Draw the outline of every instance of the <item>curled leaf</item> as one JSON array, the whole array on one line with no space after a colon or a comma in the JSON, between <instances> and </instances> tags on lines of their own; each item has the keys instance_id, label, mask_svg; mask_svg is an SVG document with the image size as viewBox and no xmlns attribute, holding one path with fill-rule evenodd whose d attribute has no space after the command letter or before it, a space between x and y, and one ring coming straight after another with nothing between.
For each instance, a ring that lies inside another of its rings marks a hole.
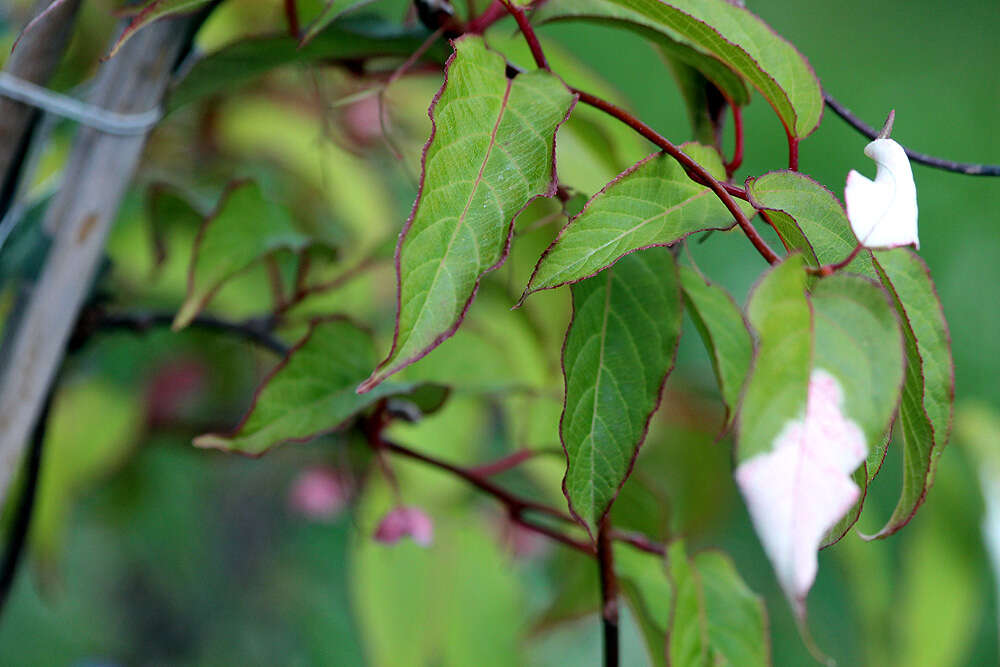
<instances>
[{"instance_id":1,"label":"curled leaf","mask_svg":"<svg viewBox=\"0 0 1000 667\"><path fill-rule=\"evenodd\" d=\"M886 138L873 141L867 145L863 152L877 163L876 179L872 181L854 170L849 172L844 193L847 212L853 231L863 245L870 248L888 248L911 245L919 249L919 243L917 223L918 213L915 185L909 160L903 148L894 140Z\"/></svg>"}]
</instances>

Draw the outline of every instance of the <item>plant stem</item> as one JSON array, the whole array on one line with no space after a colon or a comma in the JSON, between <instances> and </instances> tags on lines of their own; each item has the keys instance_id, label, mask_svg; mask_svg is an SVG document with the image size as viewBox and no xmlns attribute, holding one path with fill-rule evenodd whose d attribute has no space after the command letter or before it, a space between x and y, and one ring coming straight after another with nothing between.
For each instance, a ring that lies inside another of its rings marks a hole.
<instances>
[{"instance_id":1,"label":"plant stem","mask_svg":"<svg viewBox=\"0 0 1000 667\"><path fill-rule=\"evenodd\" d=\"M300 31L297 8L296 0L285 0L284 5L289 35L293 38L298 39L300 35Z\"/></svg>"},{"instance_id":2,"label":"plant stem","mask_svg":"<svg viewBox=\"0 0 1000 667\"><path fill-rule=\"evenodd\" d=\"M466 27L466 32L474 34L481 34L493 24L507 15L507 10L502 0L494 0L480 16L474 19L470 20Z\"/></svg>"},{"instance_id":3,"label":"plant stem","mask_svg":"<svg viewBox=\"0 0 1000 667\"><path fill-rule=\"evenodd\" d=\"M866 246L859 242L849 255L844 259L835 263L821 266L817 268L808 269L809 272L817 275L828 276L848 266Z\"/></svg>"},{"instance_id":4,"label":"plant stem","mask_svg":"<svg viewBox=\"0 0 1000 667\"><path fill-rule=\"evenodd\" d=\"M266 321L258 320L249 320L242 322L232 322L208 315L200 315L193 320L189 326L236 336L269 350L278 355L288 354L289 347L281 341L269 333ZM130 331L136 333L145 333L153 328L171 326L175 314L167 312L150 312L148 313L99 313L95 321L86 325L90 330L113 330Z\"/></svg>"},{"instance_id":5,"label":"plant stem","mask_svg":"<svg viewBox=\"0 0 1000 667\"><path fill-rule=\"evenodd\" d=\"M7 542L0 565L0 615L3 610L10 593L27 540L34 510L41 467L44 440L52 402L55 384L44 403L33 433L31 443L24 464L24 470L21 493L18 499Z\"/></svg>"},{"instance_id":6,"label":"plant stem","mask_svg":"<svg viewBox=\"0 0 1000 667\"><path fill-rule=\"evenodd\" d=\"M791 130L786 127L786 131L789 151L788 165L788 169L792 171L798 171L799 165L799 139L792 134Z\"/></svg>"},{"instance_id":7,"label":"plant stem","mask_svg":"<svg viewBox=\"0 0 1000 667\"><path fill-rule=\"evenodd\" d=\"M734 136L735 146L732 159L725 166L727 179L731 179L733 174L741 165L743 160L744 146L744 128L741 108L735 105L730 102L729 105L732 111L734 126Z\"/></svg>"},{"instance_id":8,"label":"plant stem","mask_svg":"<svg viewBox=\"0 0 1000 667\"><path fill-rule=\"evenodd\" d=\"M772 264L777 263L780 259L759 234L733 199L730 188L716 179L701 166L668 140L633 115L611 103L579 89L570 88L571 92L576 93L581 101L602 111L624 123L652 142L680 163L692 179L708 187L715 193L730 212L747 237L765 260Z\"/></svg>"},{"instance_id":9,"label":"plant stem","mask_svg":"<svg viewBox=\"0 0 1000 667\"><path fill-rule=\"evenodd\" d=\"M912 161L942 170L974 176L1000 176L1000 165L969 163L964 163L947 160L914 151L904 147L904 151ZM868 125L854 114L844 105L828 94L824 92L824 99L827 106L860 133L870 139L875 139L879 131Z\"/></svg>"},{"instance_id":10,"label":"plant stem","mask_svg":"<svg viewBox=\"0 0 1000 667\"><path fill-rule=\"evenodd\" d=\"M602 602L602 618L604 657L604 667L617 667L619 663L619 622L618 599L618 586L614 568L610 523L606 514L599 527L597 539L597 556L600 578Z\"/></svg>"},{"instance_id":11,"label":"plant stem","mask_svg":"<svg viewBox=\"0 0 1000 667\"><path fill-rule=\"evenodd\" d=\"M547 71L551 71L544 53L533 27L528 20L523 10L519 7L515 6L508 0L501 0L508 13L512 15L527 43L534 59L539 68Z\"/></svg>"}]
</instances>

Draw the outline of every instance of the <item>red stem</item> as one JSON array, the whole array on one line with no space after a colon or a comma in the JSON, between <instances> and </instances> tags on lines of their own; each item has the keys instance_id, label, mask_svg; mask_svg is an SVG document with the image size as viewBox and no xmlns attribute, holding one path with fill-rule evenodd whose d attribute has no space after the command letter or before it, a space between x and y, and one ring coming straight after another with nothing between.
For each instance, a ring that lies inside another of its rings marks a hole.
<instances>
[{"instance_id":1,"label":"red stem","mask_svg":"<svg viewBox=\"0 0 1000 667\"><path fill-rule=\"evenodd\" d=\"M542 452L525 449L516 452L508 456L491 463L480 465L469 469L470 472L480 477L486 478L494 476L511 469Z\"/></svg>"},{"instance_id":2,"label":"red stem","mask_svg":"<svg viewBox=\"0 0 1000 667\"><path fill-rule=\"evenodd\" d=\"M727 179L731 179L733 174L741 165L743 160L744 146L744 131L742 115L742 111L739 106L733 105L730 101L734 125L734 134L735 146L732 159L725 165Z\"/></svg>"},{"instance_id":3,"label":"red stem","mask_svg":"<svg viewBox=\"0 0 1000 667\"><path fill-rule=\"evenodd\" d=\"M789 150L789 169L793 171L798 171L799 163L799 139L794 136L789 128L786 127L786 131Z\"/></svg>"},{"instance_id":4,"label":"red stem","mask_svg":"<svg viewBox=\"0 0 1000 667\"><path fill-rule=\"evenodd\" d=\"M814 269L808 271L817 275L828 276L847 267L858 255L865 247L859 242L849 255L844 259L835 263L822 266Z\"/></svg>"},{"instance_id":5,"label":"red stem","mask_svg":"<svg viewBox=\"0 0 1000 667\"><path fill-rule=\"evenodd\" d=\"M602 622L604 642L604 667L617 667L619 663L619 633L618 586L614 568L610 523L606 514L599 527L597 542L597 556L601 586L602 604Z\"/></svg>"},{"instance_id":6,"label":"red stem","mask_svg":"<svg viewBox=\"0 0 1000 667\"><path fill-rule=\"evenodd\" d=\"M777 263L780 259L759 234L733 199L730 189L736 186L728 187L716 179L701 166L668 140L637 118L611 103L595 96L575 88L569 89L578 95L581 102L597 108L631 127L680 163L692 179L710 188L719 198L734 217L737 223L760 254L771 264ZM746 197L745 192L739 191Z\"/></svg>"},{"instance_id":7,"label":"red stem","mask_svg":"<svg viewBox=\"0 0 1000 667\"><path fill-rule=\"evenodd\" d=\"M466 32L473 34L482 34L488 28L496 22L506 16L508 12L506 8L501 0L495 0L480 16L470 21L466 27Z\"/></svg>"},{"instance_id":8,"label":"red stem","mask_svg":"<svg viewBox=\"0 0 1000 667\"><path fill-rule=\"evenodd\" d=\"M296 0L285 0L284 5L289 34L292 38L299 39L300 33Z\"/></svg>"},{"instance_id":9,"label":"red stem","mask_svg":"<svg viewBox=\"0 0 1000 667\"><path fill-rule=\"evenodd\" d=\"M544 70L551 71L541 45L533 28L522 9L511 4L510 0L501 0L508 13L512 15L517 23L519 28L527 43L534 59L538 67Z\"/></svg>"}]
</instances>

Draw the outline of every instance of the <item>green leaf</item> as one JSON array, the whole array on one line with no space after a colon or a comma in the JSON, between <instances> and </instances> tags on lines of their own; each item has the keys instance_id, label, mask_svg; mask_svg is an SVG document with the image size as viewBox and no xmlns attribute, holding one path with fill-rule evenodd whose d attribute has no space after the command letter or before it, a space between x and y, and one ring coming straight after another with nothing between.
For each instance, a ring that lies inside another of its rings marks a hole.
<instances>
[{"instance_id":1,"label":"green leaf","mask_svg":"<svg viewBox=\"0 0 1000 667\"><path fill-rule=\"evenodd\" d=\"M668 3L657 0L572 0L573 6L585 6L592 17L603 20L626 20L655 31L676 42L719 60L758 89L774 108L791 136L801 139L813 131L819 124L824 105L821 87L810 65L791 43L779 36L763 21L745 9L724 0L678 0ZM698 68L723 90L729 90L711 73L692 62L687 63Z\"/></svg>"},{"instance_id":2,"label":"green leaf","mask_svg":"<svg viewBox=\"0 0 1000 667\"><path fill-rule=\"evenodd\" d=\"M168 113L206 97L238 89L273 69L288 65L354 58L361 59L376 56L392 56L404 58L412 54L429 35L425 30L403 30L396 26L368 20L337 21L320 32L307 44L300 47L296 39L287 35L258 36L244 39L228 45L197 60L184 77L171 89L167 103ZM433 62L443 62L447 58L443 45L433 45L423 57Z\"/></svg>"},{"instance_id":3,"label":"green leaf","mask_svg":"<svg viewBox=\"0 0 1000 667\"><path fill-rule=\"evenodd\" d=\"M697 69L672 57L661 48L660 53L677 84L684 102L692 128L694 140L706 145L716 146L720 145L723 113L728 108L719 89Z\"/></svg>"},{"instance_id":4,"label":"green leaf","mask_svg":"<svg viewBox=\"0 0 1000 667\"><path fill-rule=\"evenodd\" d=\"M446 81L431 109L434 129L425 151L422 187L410 219L400 237L398 249L399 305L392 351L358 391L368 391L389 376L416 361L454 333L472 301L483 275L499 266L505 258L515 217L537 196L552 196L556 190L554 155L555 134L576 101L557 77L540 69L507 79L504 56L487 49L481 37L467 36L454 41L456 52L446 71Z\"/></svg>"},{"instance_id":5,"label":"green leaf","mask_svg":"<svg viewBox=\"0 0 1000 667\"><path fill-rule=\"evenodd\" d=\"M841 273L820 280L814 288L810 298L814 316L814 336L813 368L822 368L838 380L844 392L843 413L862 428L870 453L880 458L884 453L885 436L899 404L904 369L903 338L898 319L885 291L877 284L860 276ZM854 508L828 532L822 547L829 546L842 538L858 519L867 491L869 476L867 462L854 473L854 480L863 491Z\"/></svg>"},{"instance_id":6,"label":"green leaf","mask_svg":"<svg viewBox=\"0 0 1000 667\"><path fill-rule=\"evenodd\" d=\"M894 533L908 523L923 501L934 480L938 459L949 438L952 423L954 394L954 369L950 346L950 337L941 305L926 265L915 253L907 248L874 252L875 268L894 301L896 309L903 324L907 362L899 418L904 443L903 486L900 499L888 523L873 537L885 537Z\"/></svg>"},{"instance_id":7,"label":"green leaf","mask_svg":"<svg viewBox=\"0 0 1000 667\"><path fill-rule=\"evenodd\" d=\"M710 283L697 272L682 266L680 273L686 307L708 351L726 409L725 429L729 427L739 404L740 396L750 365L753 352L753 345L748 327L741 310L727 291Z\"/></svg>"},{"instance_id":8,"label":"green leaf","mask_svg":"<svg viewBox=\"0 0 1000 667\"><path fill-rule=\"evenodd\" d=\"M258 390L250 410L236 429L228 435L208 434L195 438L194 445L258 456L280 444L288 442L303 442L334 431L360 412L384 397L400 395L416 402L423 412L430 412L444 403L446 389L417 383L388 383L367 394L357 395L355 388L368 372L375 358L375 351L369 335L351 323L340 319L315 322L306 335L275 368Z\"/></svg>"},{"instance_id":9,"label":"green leaf","mask_svg":"<svg viewBox=\"0 0 1000 667\"><path fill-rule=\"evenodd\" d=\"M574 316L567 333L563 356L566 390L560 433L567 456L567 469L563 485L572 512L594 535L596 527L610 507L629 474L633 460L647 432L648 423L659 402L662 387L673 364L681 326L681 301L676 265L669 249L658 248L631 255L600 275L573 288Z\"/></svg>"},{"instance_id":10,"label":"green leaf","mask_svg":"<svg viewBox=\"0 0 1000 667\"><path fill-rule=\"evenodd\" d=\"M326 5L319 14L308 27L301 40L300 46L306 46L319 34L336 20L344 15L371 4L377 0L327 0Z\"/></svg>"},{"instance_id":11,"label":"green leaf","mask_svg":"<svg viewBox=\"0 0 1000 667\"><path fill-rule=\"evenodd\" d=\"M734 224L731 214L710 189L694 182L674 159L656 152L624 172L593 197L579 215L569 221L539 260L522 298L534 292L574 283L596 274L628 254L642 248L671 245L696 232L708 229L727 229ZM697 144L686 144L683 150L717 177L724 178L724 168L716 150Z\"/></svg>"},{"instance_id":12,"label":"green leaf","mask_svg":"<svg viewBox=\"0 0 1000 667\"><path fill-rule=\"evenodd\" d=\"M630 30L654 42L664 55L672 61L688 66L699 72L727 95L732 102L739 106L747 104L750 98L749 92L741 77L718 59L696 46L682 34L658 22L651 20L639 12L623 7L619 7L605 0L548 0L533 14L533 21L539 24L556 21L577 20L603 24L610 23Z\"/></svg>"},{"instance_id":13,"label":"green leaf","mask_svg":"<svg viewBox=\"0 0 1000 667\"><path fill-rule=\"evenodd\" d=\"M815 266L839 262L848 257L858 244L843 207L835 195L819 183L800 173L788 171L778 171L747 179L746 186L750 200L756 207L768 210L777 231L787 245L802 252L809 263ZM875 278L869 251L863 251L846 269L852 272L860 273Z\"/></svg>"},{"instance_id":14,"label":"green leaf","mask_svg":"<svg viewBox=\"0 0 1000 667\"><path fill-rule=\"evenodd\" d=\"M112 58L124 44L140 29L159 19L174 15L192 12L209 4L212 0L150 0L142 6L136 9L133 17L111 49L106 58Z\"/></svg>"},{"instance_id":15,"label":"green leaf","mask_svg":"<svg viewBox=\"0 0 1000 667\"><path fill-rule=\"evenodd\" d=\"M763 600L748 588L727 556L717 551L702 552L689 559L686 554L683 540L677 540L669 547L667 559L670 577L674 585L673 623L668 644L670 664L684 667L726 665L753 667L771 664L767 617Z\"/></svg>"},{"instance_id":16,"label":"green leaf","mask_svg":"<svg viewBox=\"0 0 1000 667\"><path fill-rule=\"evenodd\" d=\"M297 230L293 221L285 209L266 198L257 183L246 181L230 186L222 196L216 210L204 221L192 250L186 297L173 322L174 330L183 329L201 311L223 283L247 268L256 261L279 249L300 250L308 246L312 240Z\"/></svg>"},{"instance_id":17,"label":"green leaf","mask_svg":"<svg viewBox=\"0 0 1000 667\"><path fill-rule=\"evenodd\" d=\"M670 628L673 599L672 587L662 557L646 552L625 544L615 544L613 548L614 567L624 597L637 619L647 647L651 664L655 667L667 667L666 640Z\"/></svg>"},{"instance_id":18,"label":"green leaf","mask_svg":"<svg viewBox=\"0 0 1000 667\"><path fill-rule=\"evenodd\" d=\"M744 392L737 422L738 438L737 461L742 462L758 454L771 451L773 443L788 422L805 414L807 392L812 360L812 317L805 290L807 278L802 254L794 254L767 272L751 293L747 308L747 317L757 336L757 346L753 364Z\"/></svg>"}]
</instances>

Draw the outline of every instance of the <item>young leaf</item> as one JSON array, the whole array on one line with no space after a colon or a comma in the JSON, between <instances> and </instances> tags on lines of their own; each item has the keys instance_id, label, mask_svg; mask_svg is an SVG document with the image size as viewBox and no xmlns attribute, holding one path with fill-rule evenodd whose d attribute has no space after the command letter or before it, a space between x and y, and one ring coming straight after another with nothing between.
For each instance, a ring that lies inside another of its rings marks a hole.
<instances>
[{"instance_id":1,"label":"young leaf","mask_svg":"<svg viewBox=\"0 0 1000 667\"><path fill-rule=\"evenodd\" d=\"M629 475L635 457L648 429L648 422L659 403L662 387L673 363L680 332L682 310L676 265L669 249L659 248L628 256L611 269L573 288L574 316L567 333L563 356L566 392L559 432L568 458L563 487L572 513L593 534Z\"/></svg>"},{"instance_id":2,"label":"young leaf","mask_svg":"<svg viewBox=\"0 0 1000 667\"><path fill-rule=\"evenodd\" d=\"M398 309L395 334L390 354L357 390L369 391L389 376L416 361L454 333L474 297L482 276L500 265L505 258L515 217L536 197L555 195L554 135L576 101L559 79L540 69L507 79L504 56L487 49L481 37L467 36L454 41L455 54L446 68L446 81L431 109L434 128L425 150L421 191L397 247Z\"/></svg>"},{"instance_id":3,"label":"young leaf","mask_svg":"<svg viewBox=\"0 0 1000 667\"><path fill-rule=\"evenodd\" d=\"M728 557L717 551L704 551L688 559L682 539L670 544L667 557L670 578L674 587L673 617L668 646L670 664L703 667L718 665L763 666L771 664L767 616L763 600L748 588Z\"/></svg>"},{"instance_id":4,"label":"young leaf","mask_svg":"<svg viewBox=\"0 0 1000 667\"><path fill-rule=\"evenodd\" d=\"M141 7L136 9L133 17L111 49L106 58L112 58L126 42L140 29L159 19L174 15L192 12L208 4L212 0L150 0Z\"/></svg>"},{"instance_id":5,"label":"young leaf","mask_svg":"<svg viewBox=\"0 0 1000 667\"><path fill-rule=\"evenodd\" d=\"M730 295L723 288L713 285L695 271L681 266L680 273L686 307L708 351L726 409L725 429L729 427L735 415L743 385L749 370L753 349L750 333L741 311Z\"/></svg>"},{"instance_id":6,"label":"young leaf","mask_svg":"<svg viewBox=\"0 0 1000 667\"><path fill-rule=\"evenodd\" d=\"M230 186L222 196L215 212L204 221L194 244L188 278L187 295L173 322L173 329L179 330L185 327L204 307L223 283L268 254L278 249L299 250L310 244L310 238L297 230L287 212L277 204L266 199L257 183L245 181Z\"/></svg>"},{"instance_id":7,"label":"young leaf","mask_svg":"<svg viewBox=\"0 0 1000 667\"><path fill-rule=\"evenodd\" d=\"M790 136L801 139L811 133L819 124L824 104L821 87L810 65L791 43L779 36L763 21L745 9L725 0L674 0L670 3L659 0L572 0L572 6L586 6L591 17L607 20L626 20L662 34L669 39L684 44L719 60L758 89L774 108ZM718 86L720 82L702 68L703 73Z\"/></svg>"},{"instance_id":8,"label":"young leaf","mask_svg":"<svg viewBox=\"0 0 1000 667\"><path fill-rule=\"evenodd\" d=\"M276 367L258 389L250 409L240 424L229 435L209 434L194 439L195 446L225 450L258 457L283 442L303 442L337 430L343 423L382 398L395 395L419 397L423 412L430 412L443 403L447 392L443 388L417 384L386 383L370 393L359 395L354 391L358 382L367 374L375 357L374 347L368 334L347 321L336 319L314 323L307 334Z\"/></svg>"},{"instance_id":9,"label":"young leaf","mask_svg":"<svg viewBox=\"0 0 1000 667\"><path fill-rule=\"evenodd\" d=\"M802 252L811 265L816 266L838 262L850 255L858 243L842 206L834 194L808 176L792 171L778 171L747 179L746 184L748 195L755 206L768 210L777 231L787 245ZM875 278L868 251L864 251L848 266L849 270Z\"/></svg>"},{"instance_id":10,"label":"young leaf","mask_svg":"<svg viewBox=\"0 0 1000 667\"><path fill-rule=\"evenodd\" d=\"M733 225L732 215L709 188L693 182L674 159L656 152L624 172L591 199L581 213L569 221L539 260L522 298L534 292L574 283L596 274L628 254L643 248L672 245L695 232L710 229L727 229ZM724 169L717 151L697 144L685 144L684 150L717 177L724 178Z\"/></svg>"},{"instance_id":11,"label":"young leaf","mask_svg":"<svg viewBox=\"0 0 1000 667\"><path fill-rule=\"evenodd\" d=\"M666 57L673 61L692 68L700 73L722 91L735 105L742 106L749 102L750 94L742 78L718 59L691 44L684 36L663 25L650 20L638 12L622 7L618 7L605 0L548 0L534 12L533 21L540 24L548 22L574 20L621 26L653 41Z\"/></svg>"},{"instance_id":12,"label":"young leaf","mask_svg":"<svg viewBox=\"0 0 1000 667\"><path fill-rule=\"evenodd\" d=\"M407 57L415 51L427 37L426 31L404 30L394 26L366 21L343 21L329 26L308 43L300 48L297 40L287 35L258 36L247 38L226 46L199 59L171 90L167 105L168 113L208 96L236 89L249 83L272 69L291 64L381 56ZM426 60L443 63L447 56L443 46L433 45L425 55Z\"/></svg>"},{"instance_id":13,"label":"young leaf","mask_svg":"<svg viewBox=\"0 0 1000 667\"><path fill-rule=\"evenodd\" d=\"M672 584L667 575L662 557L622 544L614 544L613 552L615 570L624 597L637 620L648 650L650 661L654 667L667 667L666 639L670 629L673 600Z\"/></svg>"},{"instance_id":14,"label":"young leaf","mask_svg":"<svg viewBox=\"0 0 1000 667\"><path fill-rule=\"evenodd\" d=\"M949 438L952 423L954 394L954 370L948 329L938 297L926 266L920 258L908 248L874 252L875 267L892 297L903 326L907 363L899 417L904 443L903 487L899 502L887 523L874 537L885 537L894 533L908 523L923 501L934 479L938 459Z\"/></svg>"}]
</instances>

